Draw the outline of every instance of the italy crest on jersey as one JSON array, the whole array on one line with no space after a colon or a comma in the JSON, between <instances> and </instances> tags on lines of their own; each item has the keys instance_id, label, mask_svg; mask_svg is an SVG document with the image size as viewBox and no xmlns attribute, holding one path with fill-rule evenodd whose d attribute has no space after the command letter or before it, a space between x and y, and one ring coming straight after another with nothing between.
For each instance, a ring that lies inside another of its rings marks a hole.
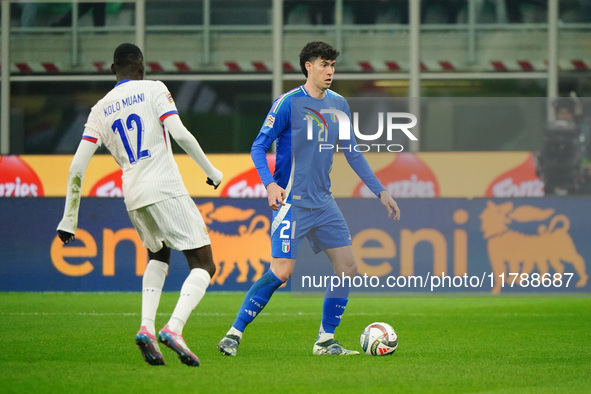
<instances>
[{"instance_id":1,"label":"italy crest on jersey","mask_svg":"<svg viewBox=\"0 0 591 394\"><path fill-rule=\"evenodd\" d=\"M290 250L290 240L283 240L282 243L282 252L284 253L288 253Z\"/></svg>"}]
</instances>

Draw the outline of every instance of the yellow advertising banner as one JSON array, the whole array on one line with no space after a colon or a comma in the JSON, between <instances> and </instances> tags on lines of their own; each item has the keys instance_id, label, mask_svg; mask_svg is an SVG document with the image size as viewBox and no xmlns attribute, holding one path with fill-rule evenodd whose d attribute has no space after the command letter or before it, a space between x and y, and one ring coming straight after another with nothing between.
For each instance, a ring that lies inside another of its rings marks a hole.
<instances>
[{"instance_id":1,"label":"yellow advertising banner","mask_svg":"<svg viewBox=\"0 0 591 394\"><path fill-rule=\"evenodd\" d=\"M365 157L380 180L395 198L432 198L436 197L457 198L492 197L540 197L544 195L543 184L536 174L536 166L532 152L521 151L517 152L432 152L385 154L381 153L367 153ZM72 155L24 155L22 156L0 156L0 197L65 197L68 170L72 159ZM206 176L188 155L174 155L190 195L194 197L265 197L265 189L248 154L212 154L208 156L213 164L224 173L224 180L216 191L205 183ZM94 155L85 174L82 191L83 196L120 197L122 193L119 167L110 155ZM331 175L333 195L338 198L349 197L371 197L371 193L348 165L343 154L335 154ZM269 167L274 168L275 156L268 154Z\"/></svg>"}]
</instances>

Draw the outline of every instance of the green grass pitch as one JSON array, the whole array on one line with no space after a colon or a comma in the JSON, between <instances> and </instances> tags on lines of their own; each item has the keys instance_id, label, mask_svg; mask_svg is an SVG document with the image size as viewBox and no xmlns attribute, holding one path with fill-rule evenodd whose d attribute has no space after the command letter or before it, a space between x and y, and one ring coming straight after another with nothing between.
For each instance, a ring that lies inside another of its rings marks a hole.
<instances>
[{"instance_id":1,"label":"green grass pitch","mask_svg":"<svg viewBox=\"0 0 591 394\"><path fill-rule=\"evenodd\" d=\"M246 332L236 358L222 357L215 346L231 324L245 293L207 293L184 329L184 339L201 360L202 366L193 368L182 365L169 349L162 347L168 365L157 367L146 365L134 343L134 336L139 327L141 294L132 293L0 293L0 393L226 393L230 392L267 393L378 392L455 393L588 393L591 386L591 298L351 298L336 338L350 348L359 349L359 335L366 325L375 321L389 322L399 334L399 347L393 356L320 357L311 355L319 324L322 300L318 298L292 298L289 293L278 293ZM177 293L164 293L159 311L157 326L165 324L177 300Z\"/></svg>"}]
</instances>

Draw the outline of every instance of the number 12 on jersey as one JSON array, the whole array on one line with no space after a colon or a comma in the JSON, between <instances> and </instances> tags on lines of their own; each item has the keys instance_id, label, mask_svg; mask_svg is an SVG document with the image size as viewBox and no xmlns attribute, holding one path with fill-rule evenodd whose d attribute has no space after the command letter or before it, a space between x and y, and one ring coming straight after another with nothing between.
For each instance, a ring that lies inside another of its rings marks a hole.
<instances>
[{"instance_id":1,"label":"number 12 on jersey","mask_svg":"<svg viewBox=\"0 0 591 394\"><path fill-rule=\"evenodd\" d=\"M112 125L112 130L119 135L129 159L130 164L134 164L141 159L149 158L151 155L149 150L147 149L142 150L142 144L144 129L142 120L140 116L134 113L129 115L125 123L120 119L115 120ZM135 151L134 150L130 143L129 136L129 134L135 131L137 136L137 145Z\"/></svg>"}]
</instances>

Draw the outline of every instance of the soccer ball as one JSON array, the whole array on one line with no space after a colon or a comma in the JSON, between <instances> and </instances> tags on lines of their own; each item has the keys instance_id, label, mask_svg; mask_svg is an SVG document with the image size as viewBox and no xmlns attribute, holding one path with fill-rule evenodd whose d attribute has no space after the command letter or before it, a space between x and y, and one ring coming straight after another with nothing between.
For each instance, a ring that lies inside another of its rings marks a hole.
<instances>
[{"instance_id":1,"label":"soccer ball","mask_svg":"<svg viewBox=\"0 0 591 394\"><path fill-rule=\"evenodd\" d=\"M379 356L393 354L397 348L398 342L397 334L389 324L381 322L374 322L366 327L360 337L360 342L362 350L368 355Z\"/></svg>"}]
</instances>

